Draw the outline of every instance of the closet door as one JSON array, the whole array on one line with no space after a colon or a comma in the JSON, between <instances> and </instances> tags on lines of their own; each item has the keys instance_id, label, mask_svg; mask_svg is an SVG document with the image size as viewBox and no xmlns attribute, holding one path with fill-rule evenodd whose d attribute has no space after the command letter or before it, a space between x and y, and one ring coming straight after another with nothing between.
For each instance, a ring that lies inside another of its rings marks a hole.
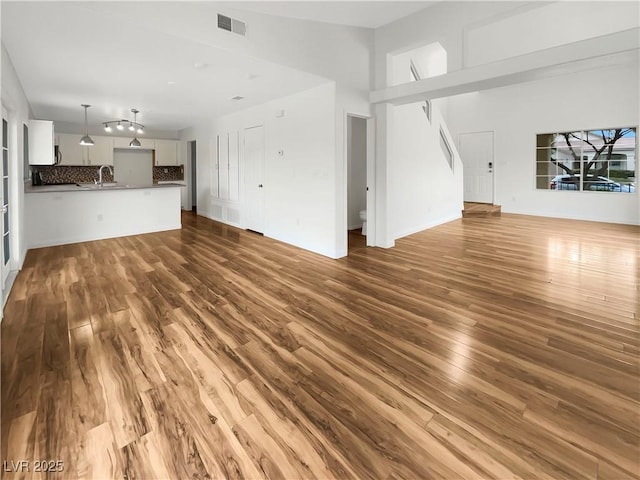
<instances>
[{"instance_id":1,"label":"closet door","mask_svg":"<svg viewBox=\"0 0 640 480\"><path fill-rule=\"evenodd\" d=\"M218 136L218 170L219 190L218 195L220 199L229 200L229 134L223 134Z\"/></svg>"},{"instance_id":2,"label":"closet door","mask_svg":"<svg viewBox=\"0 0 640 480\"><path fill-rule=\"evenodd\" d=\"M244 190L246 195L244 212L245 214L245 224L246 228L260 233L264 232L264 161L265 157L264 130L263 126L254 127L244 130Z\"/></svg>"},{"instance_id":3,"label":"closet door","mask_svg":"<svg viewBox=\"0 0 640 480\"><path fill-rule=\"evenodd\" d=\"M239 131L229 133L228 171L229 181L229 200L238 202L239 198Z\"/></svg>"}]
</instances>

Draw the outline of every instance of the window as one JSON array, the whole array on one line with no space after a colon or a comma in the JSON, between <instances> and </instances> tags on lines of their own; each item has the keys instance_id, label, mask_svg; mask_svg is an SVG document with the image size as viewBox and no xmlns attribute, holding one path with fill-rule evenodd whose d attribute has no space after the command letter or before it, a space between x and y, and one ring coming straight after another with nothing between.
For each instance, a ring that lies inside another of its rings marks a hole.
<instances>
[{"instance_id":1,"label":"window","mask_svg":"<svg viewBox=\"0 0 640 480\"><path fill-rule=\"evenodd\" d=\"M536 188L545 190L584 191L597 191L631 193L635 192L635 180L637 144L635 127L577 131L538 134L536 140Z\"/></svg>"},{"instance_id":2,"label":"window","mask_svg":"<svg viewBox=\"0 0 640 480\"><path fill-rule=\"evenodd\" d=\"M440 144L441 148L450 167L453 171L453 154L442 129L440 129Z\"/></svg>"},{"instance_id":3,"label":"window","mask_svg":"<svg viewBox=\"0 0 640 480\"><path fill-rule=\"evenodd\" d=\"M411 73L412 81L417 81L421 78L415 65L413 61L410 61L410 69ZM428 121L431 122L431 102L427 99L422 107L422 108L426 116Z\"/></svg>"}]
</instances>

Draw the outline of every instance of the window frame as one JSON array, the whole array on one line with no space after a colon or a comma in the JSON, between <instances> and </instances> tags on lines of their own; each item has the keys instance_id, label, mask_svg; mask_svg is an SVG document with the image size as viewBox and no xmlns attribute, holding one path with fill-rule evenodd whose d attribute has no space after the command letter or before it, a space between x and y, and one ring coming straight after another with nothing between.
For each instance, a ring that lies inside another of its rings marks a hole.
<instances>
[{"instance_id":1,"label":"window frame","mask_svg":"<svg viewBox=\"0 0 640 480\"><path fill-rule=\"evenodd\" d=\"M454 171L454 167L455 159L453 151L449 142L441 126L439 129L440 142L440 146L452 172Z\"/></svg>"},{"instance_id":2,"label":"window frame","mask_svg":"<svg viewBox=\"0 0 640 480\"><path fill-rule=\"evenodd\" d=\"M633 177L629 177L636 179L640 168L638 155L640 142L638 140L639 125L620 127L592 128L539 132L535 133L535 152L533 164L533 188L537 191L560 191L599 192L637 194L637 180L631 182L617 181L610 177L610 166L614 163L620 163L621 159L613 157L620 154L621 147L616 148L616 143L612 144L611 160L606 158L596 160L595 164L591 166L590 171L594 170L595 165L602 162L607 162L607 169L605 174L597 175L597 169L593 176L606 178L612 183L623 185L633 185L635 192L625 191L624 189L584 188L589 176L584 170L593 157L588 153L593 153L593 149L584 139L590 140L587 134L591 132L623 130L629 129L633 130L633 136L635 140ZM562 134L575 134L580 133L580 138L575 140L579 145L572 145L573 150L579 153L579 160L571 159L557 159L558 163L565 163L575 164L579 162L579 166L570 168L573 172L572 174L580 179L587 178L587 180L581 180L574 182L578 188L550 188L553 179L561 175L570 175L560 167L556 167L556 173L544 175L540 173L539 166L544 163L549 164L551 156L554 150L572 150L567 146L554 146L555 139ZM553 140L547 145L541 146L540 137L549 135ZM549 151L548 161L540 162L540 152ZM546 187L539 187L540 179L547 179Z\"/></svg>"},{"instance_id":3,"label":"window frame","mask_svg":"<svg viewBox=\"0 0 640 480\"><path fill-rule=\"evenodd\" d=\"M432 108L431 101L427 99L422 107L425 114L430 125L432 122ZM419 73L415 64L411 58L410 61L410 72L415 82L421 80Z\"/></svg>"}]
</instances>

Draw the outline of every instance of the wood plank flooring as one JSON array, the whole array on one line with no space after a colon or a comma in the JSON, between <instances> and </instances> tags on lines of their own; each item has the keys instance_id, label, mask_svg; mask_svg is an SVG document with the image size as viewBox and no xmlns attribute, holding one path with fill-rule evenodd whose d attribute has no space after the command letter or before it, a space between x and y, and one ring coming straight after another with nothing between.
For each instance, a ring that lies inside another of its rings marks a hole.
<instances>
[{"instance_id":1,"label":"wood plank flooring","mask_svg":"<svg viewBox=\"0 0 640 480\"><path fill-rule=\"evenodd\" d=\"M332 260L190 214L183 215L183 230L31 250L7 303L2 327L2 442L3 478L134 479L316 478L409 479L560 478L605 479L640 478L640 326L639 313L640 228L510 215L495 218L458 220L400 240L394 249L357 248L346 259ZM63 472L34 472L37 460L61 460ZM30 471L15 472L23 459Z\"/></svg>"}]
</instances>

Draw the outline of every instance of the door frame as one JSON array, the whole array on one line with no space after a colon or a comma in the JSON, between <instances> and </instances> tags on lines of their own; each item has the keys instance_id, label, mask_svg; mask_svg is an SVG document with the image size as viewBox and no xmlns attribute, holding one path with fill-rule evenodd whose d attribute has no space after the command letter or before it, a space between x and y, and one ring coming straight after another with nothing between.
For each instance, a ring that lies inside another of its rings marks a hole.
<instances>
[{"instance_id":1,"label":"door frame","mask_svg":"<svg viewBox=\"0 0 640 480\"><path fill-rule=\"evenodd\" d=\"M187 149L186 155L187 157L187 167L184 176L185 182L187 185L187 201L185 207L186 211L197 213L198 210L197 205L197 157L197 139L190 139L186 141Z\"/></svg>"},{"instance_id":2,"label":"door frame","mask_svg":"<svg viewBox=\"0 0 640 480\"><path fill-rule=\"evenodd\" d=\"M457 149L461 159L463 166L463 202L464 200L464 169L464 160L460 154L461 149L460 146L460 139L463 135L467 135L487 133L491 133L492 160L491 179L491 204L494 205L496 197L496 187L495 174L496 170L495 151L495 130L481 130L479 131L462 132L457 135Z\"/></svg>"},{"instance_id":3,"label":"door frame","mask_svg":"<svg viewBox=\"0 0 640 480\"><path fill-rule=\"evenodd\" d=\"M374 117L370 115L364 115L345 111L343 118L343 156L344 160L343 165L343 176L344 180L343 191L344 206L343 207L343 231L344 235L343 239L346 251L348 256L348 189L349 185L348 180L348 117L360 118L366 120L366 176L367 182L366 205L367 225L366 246L376 246L376 211L375 207L376 203L375 188L376 181L375 148L375 132L376 126Z\"/></svg>"}]
</instances>

